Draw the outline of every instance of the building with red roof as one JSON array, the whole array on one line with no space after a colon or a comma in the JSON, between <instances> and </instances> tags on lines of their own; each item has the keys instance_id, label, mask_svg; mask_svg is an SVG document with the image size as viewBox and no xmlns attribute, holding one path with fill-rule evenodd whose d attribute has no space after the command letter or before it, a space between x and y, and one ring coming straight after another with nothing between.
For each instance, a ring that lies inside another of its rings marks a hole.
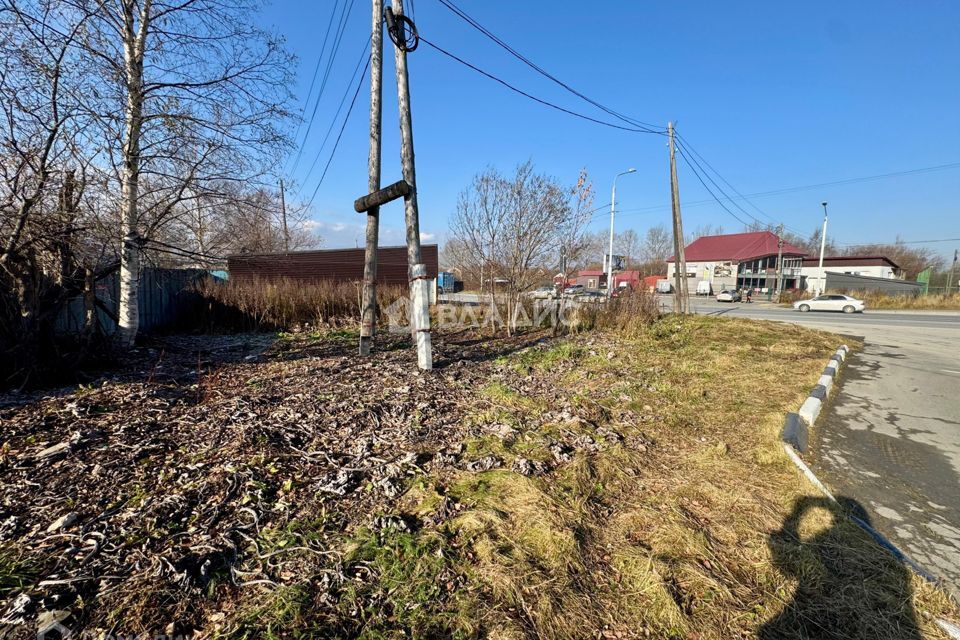
<instances>
[{"instance_id":1,"label":"building with red roof","mask_svg":"<svg viewBox=\"0 0 960 640\"><path fill-rule=\"evenodd\" d=\"M776 289L778 269L777 261L778 253L782 253L783 286L787 289L796 288L801 285L801 265L807 252L803 249L784 242L781 248L778 235L769 231L760 231L700 237L685 247L686 273L689 291L695 291L697 282L708 281L715 292L727 288ZM668 278L673 284L676 267L675 256L668 258Z\"/></svg>"}]
</instances>

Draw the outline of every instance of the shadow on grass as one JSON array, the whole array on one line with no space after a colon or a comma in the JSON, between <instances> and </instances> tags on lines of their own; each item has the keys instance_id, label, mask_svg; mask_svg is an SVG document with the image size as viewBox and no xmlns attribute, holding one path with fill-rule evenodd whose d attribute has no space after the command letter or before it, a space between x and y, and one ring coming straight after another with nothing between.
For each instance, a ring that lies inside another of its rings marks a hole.
<instances>
[{"instance_id":1,"label":"shadow on grass","mask_svg":"<svg viewBox=\"0 0 960 640\"><path fill-rule=\"evenodd\" d=\"M797 581L793 598L776 617L767 622L757 636L763 640L784 639L827 639L878 638L910 640L923 638L913 606L912 574L902 562L871 539L843 514L850 514L870 525L869 515L857 501L846 497L838 497L839 507L823 497L804 496L796 500L792 511L779 530L771 534L769 542L774 563L781 572ZM805 517L821 510L830 513L830 525L806 536Z\"/></svg>"}]
</instances>

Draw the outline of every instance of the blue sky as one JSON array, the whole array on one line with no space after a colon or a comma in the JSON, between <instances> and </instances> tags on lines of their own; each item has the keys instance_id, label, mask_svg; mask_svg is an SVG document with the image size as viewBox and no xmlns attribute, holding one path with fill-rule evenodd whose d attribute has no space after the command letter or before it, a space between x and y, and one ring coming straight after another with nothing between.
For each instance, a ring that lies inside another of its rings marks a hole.
<instances>
[{"instance_id":1,"label":"blue sky","mask_svg":"<svg viewBox=\"0 0 960 640\"><path fill-rule=\"evenodd\" d=\"M576 3L565 1L456 1L461 8L534 61L594 99L638 119L663 125L674 119L681 134L740 192L746 194L960 162L960 3L950 0L905 3L901 0L774 2L661 1ZM529 101L422 45L409 59L421 220L425 240L442 240L458 193L488 164L505 171L530 158L540 170L572 184L580 167L587 167L597 191L596 206L608 203L612 176L632 166L638 171L618 182L618 229L631 227L642 234L649 226L669 222L668 155L663 137L618 131L576 119ZM751 199L768 216L808 235L822 220L821 200L830 201L830 236L843 243L960 238L960 172L958 168ZM326 247L352 246L363 241L362 218L352 210L352 200L366 192L367 88L365 84L312 210ZM434 0L413 0L414 15L420 32L435 43L537 96L597 117L610 118L522 65ZM287 177L302 182L305 199L313 192L341 123L336 124L326 148L319 149L369 34L370 2L356 0L300 165ZM335 0L275 0L264 16L300 58L297 92L302 108ZM400 179L398 125L392 47L385 54L383 184ZM716 203L685 206L684 223L688 231L708 223L735 232L743 227ZM402 206L395 202L382 211L382 244L402 242ZM678 167L682 200L693 203L710 197L683 163ZM950 256L960 241L929 245ZM305 174L319 150L319 163L312 176ZM609 220L598 215L596 229L604 228Z\"/></svg>"}]
</instances>

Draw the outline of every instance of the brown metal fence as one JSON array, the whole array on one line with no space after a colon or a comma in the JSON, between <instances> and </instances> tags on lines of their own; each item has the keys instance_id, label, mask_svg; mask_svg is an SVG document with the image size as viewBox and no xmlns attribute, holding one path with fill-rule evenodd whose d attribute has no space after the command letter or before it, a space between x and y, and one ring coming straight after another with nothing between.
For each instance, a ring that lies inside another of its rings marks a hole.
<instances>
[{"instance_id":1,"label":"brown metal fence","mask_svg":"<svg viewBox=\"0 0 960 640\"><path fill-rule=\"evenodd\" d=\"M363 280L364 249L346 249L317 250L267 254L241 254L228 256L228 271L231 279L255 278L288 278L306 281L333 280L346 282ZM377 282L383 284L406 285L408 281L407 247L380 247L378 253ZM422 245L422 258L430 278L436 278L438 271L438 245Z\"/></svg>"}]
</instances>

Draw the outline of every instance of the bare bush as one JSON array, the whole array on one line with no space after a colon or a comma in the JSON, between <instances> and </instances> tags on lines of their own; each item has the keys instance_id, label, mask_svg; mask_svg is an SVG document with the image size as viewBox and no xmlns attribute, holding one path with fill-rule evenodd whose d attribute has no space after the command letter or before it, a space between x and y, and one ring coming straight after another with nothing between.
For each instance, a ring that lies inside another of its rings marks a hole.
<instances>
[{"instance_id":1,"label":"bare bush","mask_svg":"<svg viewBox=\"0 0 960 640\"><path fill-rule=\"evenodd\" d=\"M308 282L286 278L282 279L247 279L224 281L208 278L198 282L194 290L199 294L202 306L197 316L199 326L208 330L283 330L308 325L316 327L339 327L359 324L361 283L324 280ZM405 287L380 285L377 289L381 310L406 295Z\"/></svg>"}]
</instances>

